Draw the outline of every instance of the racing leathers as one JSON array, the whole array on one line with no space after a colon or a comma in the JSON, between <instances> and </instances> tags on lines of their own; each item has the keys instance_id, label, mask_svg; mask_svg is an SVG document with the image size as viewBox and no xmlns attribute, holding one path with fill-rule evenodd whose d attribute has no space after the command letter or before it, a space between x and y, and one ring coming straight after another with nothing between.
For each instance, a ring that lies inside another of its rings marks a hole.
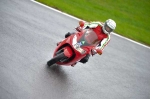
<instances>
[{"instance_id":1,"label":"racing leathers","mask_svg":"<svg viewBox=\"0 0 150 99\"><path fill-rule=\"evenodd\" d=\"M94 51L93 55L94 54L99 53L97 54L101 55L103 51L105 46L109 43L110 39L110 34L105 34L102 29L103 23L99 22L92 22L88 23L88 22L79 21L79 24L80 26L76 28L79 32L80 31L83 29L92 28L94 32L97 32L95 33L99 34L99 38L100 38L99 44L94 48L96 49L93 49L93 53Z\"/></svg>"}]
</instances>

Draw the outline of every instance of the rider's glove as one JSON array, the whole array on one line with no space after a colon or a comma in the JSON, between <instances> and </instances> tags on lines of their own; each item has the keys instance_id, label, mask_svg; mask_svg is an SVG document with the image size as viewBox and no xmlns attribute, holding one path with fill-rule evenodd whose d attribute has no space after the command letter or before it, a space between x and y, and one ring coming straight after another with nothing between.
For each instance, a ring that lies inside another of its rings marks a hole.
<instances>
[{"instance_id":1,"label":"rider's glove","mask_svg":"<svg viewBox=\"0 0 150 99\"><path fill-rule=\"evenodd\" d=\"M100 56L102 54L102 50L98 48L97 47L96 51Z\"/></svg>"},{"instance_id":2,"label":"rider's glove","mask_svg":"<svg viewBox=\"0 0 150 99\"><path fill-rule=\"evenodd\" d=\"M79 26L76 28L75 29L80 32L83 30L84 25L84 21L79 21Z\"/></svg>"},{"instance_id":3,"label":"rider's glove","mask_svg":"<svg viewBox=\"0 0 150 99\"><path fill-rule=\"evenodd\" d=\"M83 22L85 21L79 21L80 28L81 27L83 27L85 23Z\"/></svg>"},{"instance_id":4,"label":"rider's glove","mask_svg":"<svg viewBox=\"0 0 150 99\"><path fill-rule=\"evenodd\" d=\"M102 54L102 50L98 49L92 49L91 52L92 56L98 53L100 56Z\"/></svg>"}]
</instances>

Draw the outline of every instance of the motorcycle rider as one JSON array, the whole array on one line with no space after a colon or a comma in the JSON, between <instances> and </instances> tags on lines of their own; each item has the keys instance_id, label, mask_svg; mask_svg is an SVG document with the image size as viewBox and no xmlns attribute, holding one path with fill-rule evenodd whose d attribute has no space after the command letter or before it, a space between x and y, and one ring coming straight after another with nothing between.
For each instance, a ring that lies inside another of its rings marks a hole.
<instances>
[{"instance_id":1,"label":"motorcycle rider","mask_svg":"<svg viewBox=\"0 0 150 99\"><path fill-rule=\"evenodd\" d=\"M95 31L93 32L99 33L100 40L98 45L91 51L91 54L94 55L98 53L100 55L101 55L103 51L105 46L109 43L110 39L110 35L112 31L113 33L113 29L114 31L116 27L116 22L114 20L110 19L109 19L104 22L104 23L96 21L94 22L89 22L79 21L79 26L75 29L80 32L81 31L83 30L81 29L86 29L91 28ZM79 61L82 63L86 63L88 60L90 56L91 55L87 55L82 59ZM66 38L71 35L74 34L69 32L65 35L65 39ZM76 63L72 65L73 67Z\"/></svg>"}]
</instances>

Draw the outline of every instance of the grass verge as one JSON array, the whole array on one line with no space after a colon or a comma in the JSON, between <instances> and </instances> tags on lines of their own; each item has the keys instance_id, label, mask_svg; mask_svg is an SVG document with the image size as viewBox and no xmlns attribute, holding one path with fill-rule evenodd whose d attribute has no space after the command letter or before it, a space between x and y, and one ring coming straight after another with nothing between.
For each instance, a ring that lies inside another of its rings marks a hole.
<instances>
[{"instance_id":1,"label":"grass verge","mask_svg":"<svg viewBox=\"0 0 150 99\"><path fill-rule=\"evenodd\" d=\"M150 4L150 0L37 0L37 1L52 7L67 13L77 17L86 21L102 21L104 22L105 20L110 18L116 21L117 25L117 27L115 31L116 33L131 39L144 44L150 46L150 35L149 31L150 21L150 10L149 12Z\"/></svg>"}]
</instances>

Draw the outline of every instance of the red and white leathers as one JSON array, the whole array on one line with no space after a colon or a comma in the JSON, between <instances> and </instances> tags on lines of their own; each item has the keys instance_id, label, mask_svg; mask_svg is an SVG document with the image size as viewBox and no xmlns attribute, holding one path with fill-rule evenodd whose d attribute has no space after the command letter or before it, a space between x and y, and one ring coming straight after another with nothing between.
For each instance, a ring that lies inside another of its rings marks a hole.
<instances>
[{"instance_id":1,"label":"red and white leathers","mask_svg":"<svg viewBox=\"0 0 150 99\"><path fill-rule=\"evenodd\" d=\"M88 23L88 22L79 21L79 24L80 26L76 28L79 32L81 29L92 28L96 33L100 35L100 37L99 35L100 39L99 43L95 48L95 50L94 48L92 53L94 54L99 53L97 54L101 55L103 51L105 46L109 43L110 39L110 34L105 34L102 29L103 23L99 22L92 22Z\"/></svg>"}]
</instances>

